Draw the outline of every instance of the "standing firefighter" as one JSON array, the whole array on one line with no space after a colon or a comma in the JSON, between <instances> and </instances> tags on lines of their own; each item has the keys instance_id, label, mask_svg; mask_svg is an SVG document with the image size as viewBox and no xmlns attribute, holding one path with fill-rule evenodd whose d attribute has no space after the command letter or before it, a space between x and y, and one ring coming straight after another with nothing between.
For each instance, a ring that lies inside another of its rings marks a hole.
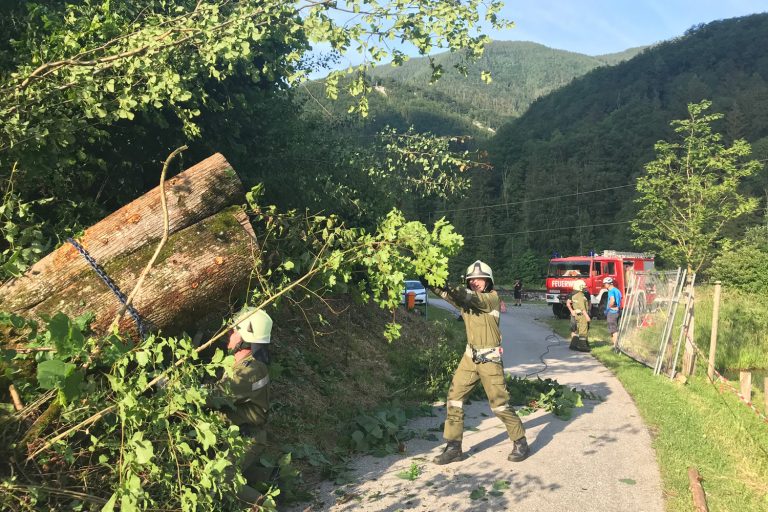
<instances>
[{"instance_id":1,"label":"standing firefighter","mask_svg":"<svg viewBox=\"0 0 768 512\"><path fill-rule=\"evenodd\" d=\"M464 427L463 403L479 380L483 386L493 413L502 420L513 443L513 449L507 460L515 462L525 460L529 451L522 422L510 405L503 372L500 327L500 298L493 288L494 283L491 267L478 260L467 268L466 286L435 289L436 293L459 309L465 324L468 342L465 352L455 373L447 396L447 416L444 428L444 438L448 442L442 453L433 460L439 465L461 460L463 456L461 445Z\"/></svg>"},{"instance_id":2,"label":"standing firefighter","mask_svg":"<svg viewBox=\"0 0 768 512\"><path fill-rule=\"evenodd\" d=\"M586 285L583 280L577 280L573 285L573 291L566 303L571 315L572 335L569 349L587 352L590 350L588 340L588 331L590 319L588 312L590 307L588 300L583 292Z\"/></svg>"},{"instance_id":3,"label":"standing firefighter","mask_svg":"<svg viewBox=\"0 0 768 512\"><path fill-rule=\"evenodd\" d=\"M227 347L234 354L235 360L232 377L226 376L215 384L209 396L208 403L211 407L222 411L233 424L239 427L242 435L250 438L250 443L240 464L243 473L248 479L248 469L256 462L266 443L266 433L265 428L269 403L269 377L268 373L269 355L268 349L271 339L272 320L266 312L249 307L239 315L240 319L230 333ZM261 497L261 493L246 484L241 490L238 497L247 503L253 503Z\"/></svg>"}]
</instances>

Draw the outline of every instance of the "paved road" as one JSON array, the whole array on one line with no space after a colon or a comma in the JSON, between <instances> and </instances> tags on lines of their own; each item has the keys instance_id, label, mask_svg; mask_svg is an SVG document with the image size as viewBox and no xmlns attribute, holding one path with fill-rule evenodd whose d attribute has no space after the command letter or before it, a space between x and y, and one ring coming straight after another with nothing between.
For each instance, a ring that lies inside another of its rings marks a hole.
<instances>
[{"instance_id":1,"label":"paved road","mask_svg":"<svg viewBox=\"0 0 768 512\"><path fill-rule=\"evenodd\" d=\"M313 505L305 504L293 510L349 511L354 510L393 512L401 510L430 511L561 511L586 512L607 511L660 512L664 510L659 473L647 428L643 424L634 403L614 376L590 355L568 351L566 342L535 319L552 314L545 306L527 305L511 307L501 316L505 369L513 375L551 377L563 384L588 390L603 397L603 401L588 402L575 412L571 420L565 422L542 410L523 419L532 453L528 459L518 464L506 461L511 444L501 423L490 411L487 402L477 401L466 406L466 429L462 448L468 455L464 461L439 467L428 461L441 451L442 441L415 439L408 442L405 456L361 457L353 462L353 482L342 487L325 482L317 488L317 502ZM445 408L439 403L435 408L435 417L417 418L408 427L423 433L444 421ZM483 499L470 499L471 492L479 487L491 492L496 481L509 482L509 488ZM421 467L421 475L414 481L400 479L395 474L409 468L414 461Z\"/></svg>"}]
</instances>

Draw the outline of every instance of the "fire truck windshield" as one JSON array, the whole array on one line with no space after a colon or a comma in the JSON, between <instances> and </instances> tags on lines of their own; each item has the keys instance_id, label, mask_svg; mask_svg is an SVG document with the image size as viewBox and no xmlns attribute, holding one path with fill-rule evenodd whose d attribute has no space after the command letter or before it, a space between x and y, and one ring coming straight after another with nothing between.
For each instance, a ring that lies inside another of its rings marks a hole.
<instances>
[{"instance_id":1,"label":"fire truck windshield","mask_svg":"<svg viewBox=\"0 0 768 512\"><path fill-rule=\"evenodd\" d=\"M590 261L560 261L558 262L550 262L548 269L548 277L588 277L590 274Z\"/></svg>"}]
</instances>

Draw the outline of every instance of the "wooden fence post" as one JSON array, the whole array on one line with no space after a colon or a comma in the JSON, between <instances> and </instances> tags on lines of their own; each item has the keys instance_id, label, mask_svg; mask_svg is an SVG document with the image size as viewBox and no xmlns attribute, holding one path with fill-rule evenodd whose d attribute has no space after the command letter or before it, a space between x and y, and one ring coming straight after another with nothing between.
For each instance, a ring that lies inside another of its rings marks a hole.
<instances>
[{"instance_id":1,"label":"wooden fence post","mask_svg":"<svg viewBox=\"0 0 768 512\"><path fill-rule=\"evenodd\" d=\"M764 411L767 416L768 414L768 377L764 377L764 391L765 409Z\"/></svg>"},{"instance_id":2,"label":"wooden fence post","mask_svg":"<svg viewBox=\"0 0 768 512\"><path fill-rule=\"evenodd\" d=\"M751 372L747 371L740 371L740 391L742 398L747 401L751 401Z\"/></svg>"},{"instance_id":3,"label":"wooden fence post","mask_svg":"<svg viewBox=\"0 0 768 512\"><path fill-rule=\"evenodd\" d=\"M715 285L713 301L712 326L709 353L707 374L709 379L712 380L714 375L714 370L716 350L718 330L721 287L721 282L716 280Z\"/></svg>"}]
</instances>

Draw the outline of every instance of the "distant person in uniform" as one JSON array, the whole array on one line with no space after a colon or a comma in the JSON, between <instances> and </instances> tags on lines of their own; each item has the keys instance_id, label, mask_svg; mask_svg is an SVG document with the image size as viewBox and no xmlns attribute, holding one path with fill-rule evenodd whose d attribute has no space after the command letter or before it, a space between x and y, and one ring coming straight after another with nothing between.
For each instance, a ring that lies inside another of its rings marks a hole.
<instances>
[{"instance_id":1,"label":"distant person in uniform","mask_svg":"<svg viewBox=\"0 0 768 512\"><path fill-rule=\"evenodd\" d=\"M573 285L572 293L566 302L566 304L571 316L571 339L569 349L587 352L590 350L588 340L588 334L590 318L589 314L590 304L584 292L586 284L583 280L577 280Z\"/></svg>"},{"instance_id":2,"label":"distant person in uniform","mask_svg":"<svg viewBox=\"0 0 768 512\"><path fill-rule=\"evenodd\" d=\"M482 383L492 411L502 421L513 444L508 460L514 462L522 461L528 456L529 450L522 422L509 403L509 396L506 387L502 361L500 322L500 300L497 292L493 290L494 282L491 267L479 259L468 267L465 278L466 286L461 285L454 288L432 288L436 293L459 309L465 324L468 343L460 363L454 374L447 398L447 415L444 427L444 437L447 443L442 453L433 460L437 465L463 460L462 443L464 427L464 402L478 382Z\"/></svg>"},{"instance_id":3,"label":"distant person in uniform","mask_svg":"<svg viewBox=\"0 0 768 512\"><path fill-rule=\"evenodd\" d=\"M606 286L608 293L606 301L606 309L605 311L608 329L611 336L614 351L618 352L618 327L619 313L621 305L622 294L615 286L614 281L612 277L606 277L603 281L604 286Z\"/></svg>"},{"instance_id":4,"label":"distant person in uniform","mask_svg":"<svg viewBox=\"0 0 768 512\"><path fill-rule=\"evenodd\" d=\"M624 285L625 292L628 296L635 284L636 274L634 268L634 262L627 260L623 261L624 281Z\"/></svg>"},{"instance_id":5,"label":"distant person in uniform","mask_svg":"<svg viewBox=\"0 0 768 512\"><path fill-rule=\"evenodd\" d=\"M239 321L231 331L227 343L228 350L234 355L235 360L232 377L225 376L214 385L207 400L209 406L220 411L228 418L231 423L238 426L242 435L249 438L250 443L240 464L243 473L248 479L248 471L257 461L266 444L266 426L269 403L269 380L268 365L270 361L269 346L271 339L272 320L266 312L249 307L239 315ZM246 503L254 503L261 497L261 493L249 485L245 485L237 496Z\"/></svg>"},{"instance_id":6,"label":"distant person in uniform","mask_svg":"<svg viewBox=\"0 0 768 512\"><path fill-rule=\"evenodd\" d=\"M521 306L522 297L523 285L521 278L517 278L514 284L513 292L513 296L515 300L515 306Z\"/></svg>"}]
</instances>

